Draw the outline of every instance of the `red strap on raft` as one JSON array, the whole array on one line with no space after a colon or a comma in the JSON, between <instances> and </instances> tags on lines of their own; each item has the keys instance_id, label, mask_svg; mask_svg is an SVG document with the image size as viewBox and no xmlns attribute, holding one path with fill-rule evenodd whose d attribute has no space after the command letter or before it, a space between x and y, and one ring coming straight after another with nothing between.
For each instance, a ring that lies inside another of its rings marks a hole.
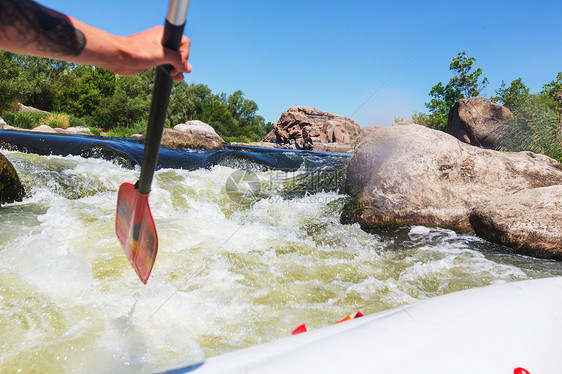
<instances>
[{"instance_id":1,"label":"red strap on raft","mask_svg":"<svg viewBox=\"0 0 562 374\"><path fill-rule=\"evenodd\" d=\"M337 322L336 323L336 324L339 323L351 320L357 318L365 316L359 311L355 313L346 317L341 320Z\"/></svg>"},{"instance_id":2,"label":"red strap on raft","mask_svg":"<svg viewBox=\"0 0 562 374\"><path fill-rule=\"evenodd\" d=\"M302 333L307 332L307 329L305 324L301 324L303 325L300 325L292 331L291 335L296 335Z\"/></svg>"},{"instance_id":3,"label":"red strap on raft","mask_svg":"<svg viewBox=\"0 0 562 374\"><path fill-rule=\"evenodd\" d=\"M359 311L355 313L350 315L335 323L336 324L365 316ZM301 324L303 325L300 325L292 331L291 335L296 335L302 333L307 332L307 329L305 324Z\"/></svg>"}]
</instances>

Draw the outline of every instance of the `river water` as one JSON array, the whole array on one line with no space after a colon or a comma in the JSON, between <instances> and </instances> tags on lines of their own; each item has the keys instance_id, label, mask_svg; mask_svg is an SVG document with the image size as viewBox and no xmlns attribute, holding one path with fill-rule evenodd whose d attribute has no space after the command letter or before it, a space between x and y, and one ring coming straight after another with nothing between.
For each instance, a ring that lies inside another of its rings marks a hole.
<instances>
[{"instance_id":1,"label":"river water","mask_svg":"<svg viewBox=\"0 0 562 374\"><path fill-rule=\"evenodd\" d=\"M138 280L113 233L116 196L120 183L137 181L139 170L114 161L70 154L62 156L32 149L26 154L5 143L0 151L14 164L28 192L24 201L0 207L0 372L99 373L153 371L163 367L192 363L208 357L288 336L295 327L305 322L310 330L327 326L358 310L369 314L450 292L504 282L562 275L559 263L515 255L508 250L474 237L436 228L408 227L382 232L366 233L356 225L341 225L339 217L348 198L341 192L347 157L253 149L216 152L168 150L155 176L150 204L159 233L160 247L154 270L146 287ZM104 142L135 158L135 151L124 143ZM245 200L227 188L233 177L244 193ZM241 169L254 179L237 178ZM179 159L189 159L183 164L174 164Z\"/></svg>"}]
</instances>

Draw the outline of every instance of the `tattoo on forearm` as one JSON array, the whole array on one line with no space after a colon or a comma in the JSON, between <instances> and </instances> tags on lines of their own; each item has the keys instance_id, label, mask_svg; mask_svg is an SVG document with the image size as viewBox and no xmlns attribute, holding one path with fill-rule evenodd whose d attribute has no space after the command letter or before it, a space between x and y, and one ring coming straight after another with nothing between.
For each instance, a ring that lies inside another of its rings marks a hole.
<instances>
[{"instance_id":1,"label":"tattoo on forearm","mask_svg":"<svg viewBox=\"0 0 562 374\"><path fill-rule=\"evenodd\" d=\"M86 44L86 39L83 33L72 25L69 18L61 14L49 10L30 0L0 0L0 40L10 38L16 38L16 42L23 46L33 44L38 50L52 53L61 56L79 56Z\"/></svg>"}]
</instances>

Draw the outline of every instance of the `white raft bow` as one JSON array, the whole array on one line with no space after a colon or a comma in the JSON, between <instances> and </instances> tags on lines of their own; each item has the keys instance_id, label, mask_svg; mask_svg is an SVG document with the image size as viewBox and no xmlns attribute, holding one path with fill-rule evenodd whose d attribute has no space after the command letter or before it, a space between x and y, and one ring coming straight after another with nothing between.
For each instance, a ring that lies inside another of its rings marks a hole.
<instances>
[{"instance_id":1,"label":"white raft bow","mask_svg":"<svg viewBox=\"0 0 562 374\"><path fill-rule=\"evenodd\" d=\"M404 373L453 374L545 374L562 373L560 355L562 351L562 277L557 277L496 285L468 290L421 301L405 306L335 325L215 357L203 363L187 368L169 370L169 374L191 372L196 374L225 373L293 374L302 373L343 374L374 373L397 374Z\"/></svg>"}]
</instances>

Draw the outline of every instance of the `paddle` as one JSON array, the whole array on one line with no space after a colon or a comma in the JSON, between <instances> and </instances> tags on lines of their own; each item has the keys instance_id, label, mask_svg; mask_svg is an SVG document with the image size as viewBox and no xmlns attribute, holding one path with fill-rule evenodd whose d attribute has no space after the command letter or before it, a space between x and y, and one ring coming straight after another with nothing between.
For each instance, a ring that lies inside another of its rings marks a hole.
<instances>
[{"instance_id":1,"label":"paddle","mask_svg":"<svg viewBox=\"0 0 562 374\"><path fill-rule=\"evenodd\" d=\"M148 202L148 198L157 162L164 124L173 80L170 74L171 65L162 65L157 68L153 91L147 131L141 168L140 178L135 185L124 183L119 187L116 216L116 234L122 247L130 262L142 282L146 284L154 264L158 248L158 239L155 225ZM162 44L166 47L175 50L179 49L184 28L188 6L190 0L170 0Z\"/></svg>"}]
</instances>

